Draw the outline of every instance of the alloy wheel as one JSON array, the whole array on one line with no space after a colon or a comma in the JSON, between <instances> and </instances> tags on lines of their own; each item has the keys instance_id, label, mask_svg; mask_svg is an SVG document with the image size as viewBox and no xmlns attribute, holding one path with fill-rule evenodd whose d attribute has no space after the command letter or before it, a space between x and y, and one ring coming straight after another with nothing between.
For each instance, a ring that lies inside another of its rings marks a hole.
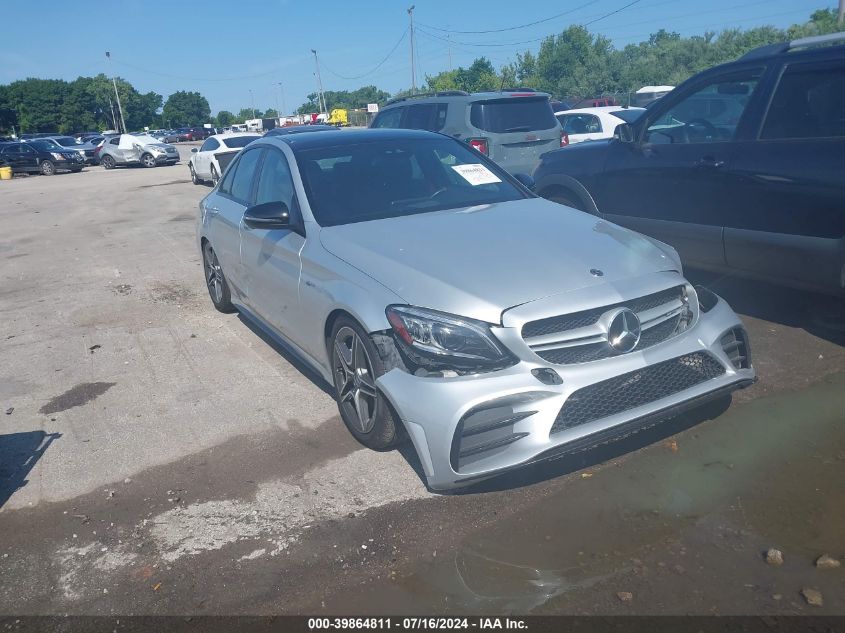
<instances>
[{"instance_id":1,"label":"alloy wheel","mask_svg":"<svg viewBox=\"0 0 845 633\"><path fill-rule=\"evenodd\" d=\"M145 154L142 158L142 164L147 168L151 168L156 166L156 161L153 156L149 154Z\"/></svg>"},{"instance_id":2,"label":"alloy wheel","mask_svg":"<svg viewBox=\"0 0 845 633\"><path fill-rule=\"evenodd\" d=\"M343 327L338 332L333 343L333 365L338 402L354 425L361 433L370 433L375 423L378 396L371 362L364 345L355 331L349 327Z\"/></svg>"},{"instance_id":3,"label":"alloy wheel","mask_svg":"<svg viewBox=\"0 0 845 633\"><path fill-rule=\"evenodd\" d=\"M206 282L212 298L217 305L223 301L223 281L222 270L219 264L216 254L209 244L204 247L203 254Z\"/></svg>"}]
</instances>

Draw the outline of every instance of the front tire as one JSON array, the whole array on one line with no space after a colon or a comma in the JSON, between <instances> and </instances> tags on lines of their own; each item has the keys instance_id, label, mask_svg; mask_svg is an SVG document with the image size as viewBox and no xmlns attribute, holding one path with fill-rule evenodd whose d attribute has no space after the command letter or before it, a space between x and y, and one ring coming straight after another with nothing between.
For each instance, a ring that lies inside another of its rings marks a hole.
<instances>
[{"instance_id":1,"label":"front tire","mask_svg":"<svg viewBox=\"0 0 845 633\"><path fill-rule=\"evenodd\" d=\"M157 163L155 157L148 153L146 153L141 156L141 164L146 168L151 168L156 167Z\"/></svg>"},{"instance_id":2,"label":"front tire","mask_svg":"<svg viewBox=\"0 0 845 633\"><path fill-rule=\"evenodd\" d=\"M56 174L55 166L52 161L45 160L40 163L40 172L42 175L49 176Z\"/></svg>"},{"instance_id":3,"label":"front tire","mask_svg":"<svg viewBox=\"0 0 845 633\"><path fill-rule=\"evenodd\" d=\"M195 185L200 185L201 183L200 179L197 176L194 168L193 165L189 165L191 180L191 182Z\"/></svg>"},{"instance_id":4,"label":"front tire","mask_svg":"<svg viewBox=\"0 0 845 633\"><path fill-rule=\"evenodd\" d=\"M101 159L101 163L105 170L109 170L114 168L116 164L114 159L111 155L106 155Z\"/></svg>"},{"instance_id":5,"label":"front tire","mask_svg":"<svg viewBox=\"0 0 845 633\"><path fill-rule=\"evenodd\" d=\"M382 361L369 335L352 319L340 316L334 324L329 341L335 396L341 417L350 433L363 445L374 450L388 450L399 444L404 438L403 429L389 402L376 386L376 379L385 372Z\"/></svg>"},{"instance_id":6,"label":"front tire","mask_svg":"<svg viewBox=\"0 0 845 633\"><path fill-rule=\"evenodd\" d=\"M235 307L231 302L231 296L230 289L224 275L215 252L208 241L203 245L203 259L205 278L210 297L215 308L219 311L225 313L231 313L235 311Z\"/></svg>"}]
</instances>

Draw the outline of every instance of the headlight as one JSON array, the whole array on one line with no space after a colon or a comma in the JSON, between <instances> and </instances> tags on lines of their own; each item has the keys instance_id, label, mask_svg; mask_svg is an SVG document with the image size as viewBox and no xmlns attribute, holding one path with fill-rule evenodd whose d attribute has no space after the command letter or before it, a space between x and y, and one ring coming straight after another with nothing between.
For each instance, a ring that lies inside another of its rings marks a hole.
<instances>
[{"instance_id":1,"label":"headlight","mask_svg":"<svg viewBox=\"0 0 845 633\"><path fill-rule=\"evenodd\" d=\"M415 307L393 305L386 308L386 315L400 344L416 364L429 367L478 368L494 368L512 364L516 360L496 339L491 332L489 324L457 316Z\"/></svg>"},{"instance_id":2,"label":"headlight","mask_svg":"<svg viewBox=\"0 0 845 633\"><path fill-rule=\"evenodd\" d=\"M51 152L51 156L56 160L64 160L65 158L61 153Z\"/></svg>"},{"instance_id":3,"label":"headlight","mask_svg":"<svg viewBox=\"0 0 845 633\"><path fill-rule=\"evenodd\" d=\"M166 153L164 149L155 147L150 149L153 151L152 152L156 154L162 154Z\"/></svg>"}]
</instances>

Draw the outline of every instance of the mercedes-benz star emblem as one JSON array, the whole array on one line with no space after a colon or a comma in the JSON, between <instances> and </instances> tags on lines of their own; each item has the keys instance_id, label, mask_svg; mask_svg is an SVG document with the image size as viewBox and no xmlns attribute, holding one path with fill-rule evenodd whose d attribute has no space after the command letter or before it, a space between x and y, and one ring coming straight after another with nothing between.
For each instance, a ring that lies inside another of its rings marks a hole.
<instances>
[{"instance_id":1,"label":"mercedes-benz star emblem","mask_svg":"<svg viewBox=\"0 0 845 633\"><path fill-rule=\"evenodd\" d=\"M615 350L622 353L626 353L632 351L639 342L641 334L641 327L639 319L633 311L627 308L622 308L609 316L607 336L609 345Z\"/></svg>"}]
</instances>

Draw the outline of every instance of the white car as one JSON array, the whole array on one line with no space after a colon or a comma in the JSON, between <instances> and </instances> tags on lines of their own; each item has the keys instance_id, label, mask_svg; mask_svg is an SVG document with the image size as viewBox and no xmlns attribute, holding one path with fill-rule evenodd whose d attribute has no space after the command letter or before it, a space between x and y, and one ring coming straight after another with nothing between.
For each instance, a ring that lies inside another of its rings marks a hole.
<instances>
[{"instance_id":1,"label":"white car","mask_svg":"<svg viewBox=\"0 0 845 633\"><path fill-rule=\"evenodd\" d=\"M598 107L567 110L555 113L565 133L564 141L568 140L567 144L573 144L590 140L607 139L612 137L617 126L622 123L630 123L634 121L645 112L645 108L615 106Z\"/></svg>"},{"instance_id":2,"label":"white car","mask_svg":"<svg viewBox=\"0 0 845 633\"><path fill-rule=\"evenodd\" d=\"M215 186L233 158L247 145L262 136L252 133L225 133L209 136L199 148L191 149L192 155L189 161L189 166L192 182L197 185L209 180Z\"/></svg>"}]
</instances>

